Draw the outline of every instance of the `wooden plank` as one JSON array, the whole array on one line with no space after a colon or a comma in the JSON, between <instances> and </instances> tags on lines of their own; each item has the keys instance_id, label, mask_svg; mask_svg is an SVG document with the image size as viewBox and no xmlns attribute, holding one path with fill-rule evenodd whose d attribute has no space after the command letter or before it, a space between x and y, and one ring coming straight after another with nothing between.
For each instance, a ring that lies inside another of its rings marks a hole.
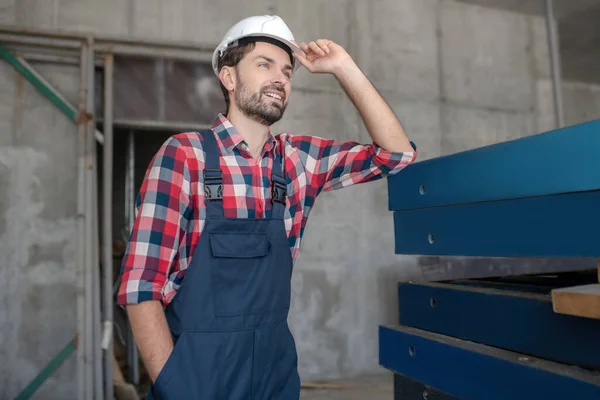
<instances>
[{"instance_id":1,"label":"wooden plank","mask_svg":"<svg viewBox=\"0 0 600 400\"><path fill-rule=\"evenodd\" d=\"M401 211L394 211L395 251L399 254L520 257L591 257L596 258L600 256L600 232L597 228L600 224L600 191L585 192L441 207Z\"/></svg>"},{"instance_id":2,"label":"wooden plank","mask_svg":"<svg viewBox=\"0 0 600 400\"><path fill-rule=\"evenodd\" d=\"M538 399L553 400L576 399L600 399L600 373L539 359L523 354L511 352L422 330L400 326L381 326L379 330L379 364L392 371L423 383L462 400L507 400L525 400Z\"/></svg>"},{"instance_id":3,"label":"wooden plank","mask_svg":"<svg viewBox=\"0 0 600 400\"><path fill-rule=\"evenodd\" d=\"M591 319L575 318L555 313L550 295L522 291L513 285L509 285L503 289L497 289L502 283L496 283L496 288L467 286L447 283L419 283L399 282L398 287L398 298L399 324L517 352L526 353L553 361L581 366L600 370L600 348L597 341L600 336L600 321Z\"/></svg>"},{"instance_id":4,"label":"wooden plank","mask_svg":"<svg viewBox=\"0 0 600 400\"><path fill-rule=\"evenodd\" d=\"M526 197L600 189L600 168L597 168L597 158L600 153L600 119L519 139L414 163L398 174L388 178L389 210L400 210L503 199Z\"/></svg>"},{"instance_id":5,"label":"wooden plank","mask_svg":"<svg viewBox=\"0 0 600 400\"><path fill-rule=\"evenodd\" d=\"M552 296L553 309L557 313L596 319L600 319L600 283L597 284L583 285L552 290L551 294Z\"/></svg>"}]
</instances>

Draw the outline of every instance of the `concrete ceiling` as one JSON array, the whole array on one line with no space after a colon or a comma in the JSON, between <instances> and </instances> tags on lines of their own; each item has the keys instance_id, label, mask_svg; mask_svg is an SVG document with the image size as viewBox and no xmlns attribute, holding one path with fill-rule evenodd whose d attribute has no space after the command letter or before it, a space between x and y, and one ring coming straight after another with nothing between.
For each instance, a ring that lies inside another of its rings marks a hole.
<instances>
[{"instance_id":1,"label":"concrete ceiling","mask_svg":"<svg viewBox=\"0 0 600 400\"><path fill-rule=\"evenodd\" d=\"M562 75L564 79L569 80L600 83L600 22L600 0L554 0L555 13L558 23L561 57ZM545 0L458 0L464 2L494 8L520 12L530 15L546 16Z\"/></svg>"}]
</instances>

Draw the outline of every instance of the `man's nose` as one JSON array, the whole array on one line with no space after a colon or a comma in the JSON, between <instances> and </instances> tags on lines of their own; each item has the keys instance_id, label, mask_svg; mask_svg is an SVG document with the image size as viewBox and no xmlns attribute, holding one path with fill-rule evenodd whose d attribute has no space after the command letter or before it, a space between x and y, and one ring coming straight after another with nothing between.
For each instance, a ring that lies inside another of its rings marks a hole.
<instances>
[{"instance_id":1,"label":"man's nose","mask_svg":"<svg viewBox=\"0 0 600 400\"><path fill-rule=\"evenodd\" d=\"M281 86L285 86L288 82L289 80L287 76L281 71L280 71L276 73L272 80L273 83ZM283 90L283 88L280 89Z\"/></svg>"}]
</instances>

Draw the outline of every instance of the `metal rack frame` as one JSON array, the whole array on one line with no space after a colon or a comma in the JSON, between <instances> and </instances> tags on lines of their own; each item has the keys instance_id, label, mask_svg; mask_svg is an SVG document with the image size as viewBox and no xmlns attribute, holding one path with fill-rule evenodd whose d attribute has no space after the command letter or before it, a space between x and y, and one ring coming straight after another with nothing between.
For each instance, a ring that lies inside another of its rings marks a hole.
<instances>
[{"instance_id":1,"label":"metal rack frame","mask_svg":"<svg viewBox=\"0 0 600 400\"><path fill-rule=\"evenodd\" d=\"M212 51L208 47L196 44L135 40L97 35L76 34L39 30L23 30L18 27L0 26L0 57L8 62L61 111L78 125L77 230L78 234L77 275L77 334L47 367L19 395L19 399L29 398L73 351L77 354L78 399L98 399L113 398L113 305L112 226L113 134L113 91L114 57L117 55L179 60L206 63L211 61ZM80 66L78 105L72 105L27 62L42 61ZM97 118L94 105L95 91L95 67L104 68L104 112L101 120L103 133L96 129ZM101 233L102 250L98 245L98 193L96 148L98 144L103 145L103 201ZM152 121L127 121L127 126L145 126L146 122L152 130L167 127ZM100 253L103 267L102 287L98 281ZM185 122L175 123L178 127L203 128L203 125L193 126ZM137 364L137 351L130 362Z\"/></svg>"}]
</instances>

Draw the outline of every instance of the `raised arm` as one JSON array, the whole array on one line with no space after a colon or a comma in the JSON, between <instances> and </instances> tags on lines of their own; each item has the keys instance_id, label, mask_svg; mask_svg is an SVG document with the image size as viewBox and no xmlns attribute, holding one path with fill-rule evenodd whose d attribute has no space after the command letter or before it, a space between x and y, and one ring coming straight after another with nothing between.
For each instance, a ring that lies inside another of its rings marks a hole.
<instances>
[{"instance_id":1,"label":"raised arm","mask_svg":"<svg viewBox=\"0 0 600 400\"><path fill-rule=\"evenodd\" d=\"M295 53L295 58L312 73L329 73L334 75L359 112L371 137L376 144L387 151L396 153L403 152L408 153L414 151L412 146L400 123L390 107L343 47L327 39L321 39L306 44L301 42L300 46L307 56Z\"/></svg>"}]
</instances>

